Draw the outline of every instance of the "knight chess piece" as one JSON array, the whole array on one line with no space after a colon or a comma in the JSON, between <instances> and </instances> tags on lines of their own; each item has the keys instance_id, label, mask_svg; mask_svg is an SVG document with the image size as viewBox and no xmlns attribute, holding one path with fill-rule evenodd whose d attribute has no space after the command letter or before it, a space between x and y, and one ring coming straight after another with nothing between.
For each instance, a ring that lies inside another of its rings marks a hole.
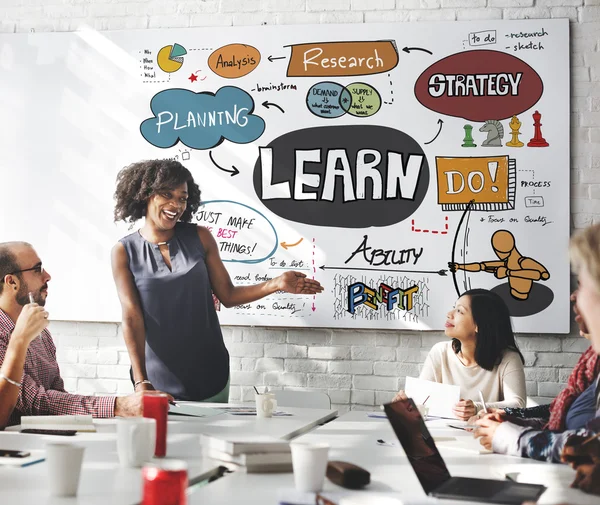
<instances>
[{"instance_id":1,"label":"knight chess piece","mask_svg":"<svg viewBox=\"0 0 600 505\"><path fill-rule=\"evenodd\" d=\"M544 139L541 132L541 128L542 124L540 122L542 115L536 110L532 116L534 120L534 137L528 142L527 147L545 147L549 146L548 142Z\"/></svg>"},{"instance_id":2,"label":"knight chess piece","mask_svg":"<svg viewBox=\"0 0 600 505\"><path fill-rule=\"evenodd\" d=\"M472 136L472 132L473 126L468 124L466 124L465 126L464 124L465 135L463 141L462 147L470 148L471 147L477 147L477 146L474 142Z\"/></svg>"},{"instance_id":3,"label":"knight chess piece","mask_svg":"<svg viewBox=\"0 0 600 505\"><path fill-rule=\"evenodd\" d=\"M487 120L484 124L479 130L481 132L487 132L487 138L482 142L482 146L497 147L502 147L502 139L504 135L504 130L502 125L499 121L495 120Z\"/></svg>"},{"instance_id":4,"label":"knight chess piece","mask_svg":"<svg viewBox=\"0 0 600 505\"><path fill-rule=\"evenodd\" d=\"M520 130L522 123L518 120L517 116L513 116L509 124L511 131L511 135L512 137L510 141L506 143L506 147L514 147L516 148L523 147L524 143L519 140Z\"/></svg>"}]
</instances>

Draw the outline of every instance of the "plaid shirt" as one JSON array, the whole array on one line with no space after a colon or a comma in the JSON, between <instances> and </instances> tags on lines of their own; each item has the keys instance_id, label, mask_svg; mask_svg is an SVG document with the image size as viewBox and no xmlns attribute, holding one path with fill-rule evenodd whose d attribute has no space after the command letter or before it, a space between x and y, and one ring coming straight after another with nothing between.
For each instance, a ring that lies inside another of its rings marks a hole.
<instances>
[{"instance_id":1,"label":"plaid shirt","mask_svg":"<svg viewBox=\"0 0 600 505\"><path fill-rule=\"evenodd\" d=\"M49 332L46 328L38 337L31 342L28 348L24 368L24 372L21 380L22 386L15 408L9 420L8 425L20 424L20 416L41 415L73 415L90 414L97 418L114 417L115 397L99 397L71 394L65 391L56 357L56 348ZM0 308L0 365L4 360L11 335L15 327L14 323Z\"/></svg>"}]
</instances>

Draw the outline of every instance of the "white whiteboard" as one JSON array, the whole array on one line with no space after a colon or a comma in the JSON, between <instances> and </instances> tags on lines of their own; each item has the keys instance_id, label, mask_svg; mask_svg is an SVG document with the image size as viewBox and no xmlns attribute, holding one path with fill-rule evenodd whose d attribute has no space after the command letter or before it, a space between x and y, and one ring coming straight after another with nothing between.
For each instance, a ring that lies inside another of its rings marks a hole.
<instances>
[{"instance_id":1,"label":"white whiteboard","mask_svg":"<svg viewBox=\"0 0 600 505\"><path fill-rule=\"evenodd\" d=\"M509 301L517 332L569 332L569 272L567 248L569 232L569 72L568 19L437 23L246 27L98 32L86 29L72 33L0 35L0 101L2 108L0 168L3 181L0 239L31 241L52 276L48 308L55 320L120 321L120 309L110 270L110 248L130 230L112 222L115 176L120 168L140 159L177 158L192 171L206 203L194 221L212 228L229 272L238 285L273 277L286 268L300 269L323 284L326 292L313 298L278 294L246 306L219 310L221 323L237 325L441 329L458 292L470 287L493 288ZM510 233L528 266L510 266L511 274L534 277L527 287L496 275L498 258L490 242L499 229ZM451 273L449 263L485 262L487 271ZM541 130L535 133L533 113L541 113ZM519 301L509 294L514 287L527 298ZM508 124L517 115L520 127Z\"/></svg>"}]
</instances>

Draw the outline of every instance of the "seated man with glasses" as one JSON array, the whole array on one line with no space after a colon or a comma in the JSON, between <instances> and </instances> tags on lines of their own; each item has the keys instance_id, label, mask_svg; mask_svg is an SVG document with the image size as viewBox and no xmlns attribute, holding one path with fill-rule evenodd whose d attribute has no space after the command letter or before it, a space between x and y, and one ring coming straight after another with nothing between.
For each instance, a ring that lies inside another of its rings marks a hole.
<instances>
[{"instance_id":1,"label":"seated man with glasses","mask_svg":"<svg viewBox=\"0 0 600 505\"><path fill-rule=\"evenodd\" d=\"M44 309L51 277L44 269L41 261L31 245L23 242L7 242L0 245L0 430L7 425L18 424L22 415L45 415L90 414L94 417L103 418L117 416L142 416L142 393L119 397L100 397L71 394L65 391L56 357L56 349L48 329L48 313Z\"/></svg>"}]
</instances>

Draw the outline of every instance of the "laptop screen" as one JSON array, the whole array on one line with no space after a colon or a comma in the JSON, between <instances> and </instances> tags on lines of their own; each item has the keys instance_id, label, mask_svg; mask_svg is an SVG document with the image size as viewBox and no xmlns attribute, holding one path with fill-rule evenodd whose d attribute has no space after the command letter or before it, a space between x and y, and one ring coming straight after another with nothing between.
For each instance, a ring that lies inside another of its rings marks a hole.
<instances>
[{"instance_id":1,"label":"laptop screen","mask_svg":"<svg viewBox=\"0 0 600 505\"><path fill-rule=\"evenodd\" d=\"M384 405L385 413L413 468L426 494L428 494L450 478L450 474L417 408L412 399L407 399Z\"/></svg>"}]
</instances>

